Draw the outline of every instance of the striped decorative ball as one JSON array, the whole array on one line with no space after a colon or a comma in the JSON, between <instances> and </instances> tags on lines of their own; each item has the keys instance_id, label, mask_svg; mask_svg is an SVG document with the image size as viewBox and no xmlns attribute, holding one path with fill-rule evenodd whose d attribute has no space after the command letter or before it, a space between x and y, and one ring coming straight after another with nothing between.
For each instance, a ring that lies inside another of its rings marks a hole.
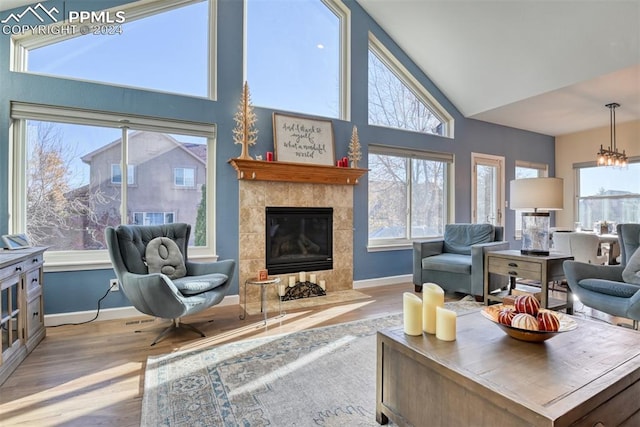
<instances>
[{"instance_id":1,"label":"striped decorative ball","mask_svg":"<svg viewBox=\"0 0 640 427\"><path fill-rule=\"evenodd\" d=\"M502 324L508 325L512 325L511 324L513 318L516 314L515 310L510 308L501 308L498 314L498 322Z\"/></svg>"},{"instance_id":2,"label":"striped decorative ball","mask_svg":"<svg viewBox=\"0 0 640 427\"><path fill-rule=\"evenodd\" d=\"M540 304L538 300L534 297L530 295L520 295L516 297L514 305L516 313L525 313L536 317L540 308Z\"/></svg>"},{"instance_id":3,"label":"striped decorative ball","mask_svg":"<svg viewBox=\"0 0 640 427\"><path fill-rule=\"evenodd\" d=\"M512 321L511 326L521 329L531 330L534 331L538 331L539 327L537 319L533 316L529 314L523 313L519 313L514 316Z\"/></svg>"},{"instance_id":4,"label":"striped decorative ball","mask_svg":"<svg viewBox=\"0 0 640 427\"><path fill-rule=\"evenodd\" d=\"M559 320L556 314L548 311L543 311L538 313L537 319L538 321L540 331L558 331L560 324Z\"/></svg>"}]
</instances>

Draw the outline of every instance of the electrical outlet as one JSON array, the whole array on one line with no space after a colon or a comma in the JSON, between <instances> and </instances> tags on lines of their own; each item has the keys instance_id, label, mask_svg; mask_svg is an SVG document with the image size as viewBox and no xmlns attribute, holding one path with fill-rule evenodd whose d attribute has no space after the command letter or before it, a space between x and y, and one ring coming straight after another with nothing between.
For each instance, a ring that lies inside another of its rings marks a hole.
<instances>
[{"instance_id":1,"label":"electrical outlet","mask_svg":"<svg viewBox=\"0 0 640 427\"><path fill-rule=\"evenodd\" d=\"M120 290L120 285L118 279L111 279L109 283L110 285L110 291L114 292Z\"/></svg>"}]
</instances>

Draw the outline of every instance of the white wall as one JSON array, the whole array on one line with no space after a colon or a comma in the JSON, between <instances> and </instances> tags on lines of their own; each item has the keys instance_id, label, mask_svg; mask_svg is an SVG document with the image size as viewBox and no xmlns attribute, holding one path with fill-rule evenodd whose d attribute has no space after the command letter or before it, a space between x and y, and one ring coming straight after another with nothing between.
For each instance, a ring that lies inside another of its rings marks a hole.
<instances>
[{"instance_id":1,"label":"white wall","mask_svg":"<svg viewBox=\"0 0 640 427\"><path fill-rule=\"evenodd\" d=\"M575 216L575 174L572 165L579 163L593 161L595 166L596 155L602 145L606 148L610 143L610 127L608 126L556 137L555 151L556 161L555 169L557 177L564 178L564 210L556 212L556 227L572 228ZM623 123L616 123L616 144L619 151L625 150L628 156L640 156L640 120Z\"/></svg>"}]
</instances>

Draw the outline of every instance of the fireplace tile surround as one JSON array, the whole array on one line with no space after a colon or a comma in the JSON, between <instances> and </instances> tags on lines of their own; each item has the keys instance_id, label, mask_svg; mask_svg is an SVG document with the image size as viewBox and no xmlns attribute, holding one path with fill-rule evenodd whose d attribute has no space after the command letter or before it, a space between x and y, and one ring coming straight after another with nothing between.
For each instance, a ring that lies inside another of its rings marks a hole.
<instances>
[{"instance_id":1,"label":"fireplace tile surround","mask_svg":"<svg viewBox=\"0 0 640 427\"><path fill-rule=\"evenodd\" d=\"M333 207L333 252L334 264L332 270L315 271L318 280L325 280L327 294L332 292L352 289L353 285L353 186L344 185L239 180L239 267L240 303L244 304L244 288L246 280L256 277L258 270L265 268L265 222L266 218L265 211L266 206ZM256 286L249 286L246 294L247 304L260 304L260 289ZM277 301L278 297L277 290L273 285L267 288L267 301ZM281 278L281 283L288 283L288 277L296 273L276 275Z\"/></svg>"}]
</instances>

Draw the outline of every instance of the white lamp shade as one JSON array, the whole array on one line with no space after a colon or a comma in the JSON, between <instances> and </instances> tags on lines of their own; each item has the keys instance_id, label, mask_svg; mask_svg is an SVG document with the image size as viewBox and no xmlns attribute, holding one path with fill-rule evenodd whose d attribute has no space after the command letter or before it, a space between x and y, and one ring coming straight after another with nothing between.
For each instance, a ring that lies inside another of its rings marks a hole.
<instances>
[{"instance_id":1,"label":"white lamp shade","mask_svg":"<svg viewBox=\"0 0 640 427\"><path fill-rule=\"evenodd\" d=\"M559 210L563 209L563 179L559 178L525 178L510 181L510 205L511 209L532 209L549 211L550 210Z\"/></svg>"}]
</instances>

